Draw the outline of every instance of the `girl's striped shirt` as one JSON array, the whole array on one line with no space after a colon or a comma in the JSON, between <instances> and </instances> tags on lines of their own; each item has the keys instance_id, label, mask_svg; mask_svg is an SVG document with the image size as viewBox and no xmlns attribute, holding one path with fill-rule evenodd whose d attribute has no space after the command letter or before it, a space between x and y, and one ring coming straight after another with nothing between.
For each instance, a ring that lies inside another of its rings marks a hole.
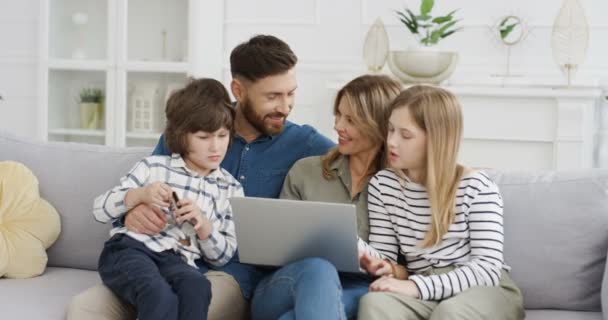
<instances>
[{"instance_id":1,"label":"girl's striped shirt","mask_svg":"<svg viewBox=\"0 0 608 320\"><path fill-rule=\"evenodd\" d=\"M431 223L431 214L428 196L425 187L400 177L391 170L381 170L370 180L368 192L368 205L370 224L369 253L373 256L397 261L398 254L402 254L407 262L406 267L411 274L410 279L417 285L423 300L441 300L446 299L474 286L499 286L502 269L510 269L504 264L503 253L504 238L503 227L503 203L497 185L482 172L475 172L464 175L459 184L455 204L455 218L439 245L426 248L420 246ZM426 276L422 274L426 269L455 266L454 270L444 274Z\"/></svg>"}]
</instances>

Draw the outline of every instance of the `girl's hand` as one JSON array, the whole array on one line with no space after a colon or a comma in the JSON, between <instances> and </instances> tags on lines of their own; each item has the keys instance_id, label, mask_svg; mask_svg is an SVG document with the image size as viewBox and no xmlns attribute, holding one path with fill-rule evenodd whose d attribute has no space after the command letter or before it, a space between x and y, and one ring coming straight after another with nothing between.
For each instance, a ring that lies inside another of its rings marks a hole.
<instances>
[{"instance_id":1,"label":"girl's hand","mask_svg":"<svg viewBox=\"0 0 608 320\"><path fill-rule=\"evenodd\" d=\"M369 290L373 292L390 292L400 294L411 297L416 298L420 298L420 293L416 285L413 281L409 280L399 280L392 277L383 276L375 281L370 285Z\"/></svg>"},{"instance_id":2,"label":"girl's hand","mask_svg":"<svg viewBox=\"0 0 608 320\"><path fill-rule=\"evenodd\" d=\"M204 240L208 238L212 231L212 227L211 223L196 204L192 200L188 198L181 198L177 204L178 209L173 212L176 222L180 225L185 222L189 222L193 225L199 239Z\"/></svg>"},{"instance_id":3,"label":"girl's hand","mask_svg":"<svg viewBox=\"0 0 608 320\"><path fill-rule=\"evenodd\" d=\"M372 257L367 253L362 253L364 254L360 256L359 261L361 268L365 270L368 274L379 277L380 276L385 276L392 275L393 271L393 268L390 262L378 258Z\"/></svg>"}]
</instances>

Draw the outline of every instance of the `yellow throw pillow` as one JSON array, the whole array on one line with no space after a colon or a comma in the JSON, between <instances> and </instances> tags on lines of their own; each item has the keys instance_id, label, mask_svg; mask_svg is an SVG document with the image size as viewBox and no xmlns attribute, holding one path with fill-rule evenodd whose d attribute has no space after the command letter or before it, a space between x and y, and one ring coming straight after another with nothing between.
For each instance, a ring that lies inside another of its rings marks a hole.
<instances>
[{"instance_id":1,"label":"yellow throw pillow","mask_svg":"<svg viewBox=\"0 0 608 320\"><path fill-rule=\"evenodd\" d=\"M60 219L56 210L46 201L39 196L38 181L32 172L22 164L15 162L5 161L0 163L0 277L17 278L25 278L39 275L44 272L48 258L45 250L52 245L58 237L60 232Z\"/></svg>"}]
</instances>

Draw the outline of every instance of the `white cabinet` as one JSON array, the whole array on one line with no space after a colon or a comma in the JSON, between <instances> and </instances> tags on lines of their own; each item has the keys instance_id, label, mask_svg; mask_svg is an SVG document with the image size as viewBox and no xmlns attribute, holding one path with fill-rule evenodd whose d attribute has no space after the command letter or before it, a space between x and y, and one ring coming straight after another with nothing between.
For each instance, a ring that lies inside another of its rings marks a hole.
<instances>
[{"instance_id":1,"label":"white cabinet","mask_svg":"<svg viewBox=\"0 0 608 320\"><path fill-rule=\"evenodd\" d=\"M163 129L165 100L170 89L181 86L186 82L189 75L200 76L205 72L200 70L201 62L190 59L193 55L198 59L204 59L205 55L200 54L201 44L196 42L206 39L199 35L205 26L197 19L209 14L200 0L41 0L40 77L39 126L42 130L42 138L55 141L73 141L117 146L154 145ZM80 93L87 88L101 89L104 94L103 105L97 109L98 115L92 114L81 105ZM220 0L209 1L217 8L216 2ZM216 76L211 72L206 76Z\"/></svg>"}]
</instances>

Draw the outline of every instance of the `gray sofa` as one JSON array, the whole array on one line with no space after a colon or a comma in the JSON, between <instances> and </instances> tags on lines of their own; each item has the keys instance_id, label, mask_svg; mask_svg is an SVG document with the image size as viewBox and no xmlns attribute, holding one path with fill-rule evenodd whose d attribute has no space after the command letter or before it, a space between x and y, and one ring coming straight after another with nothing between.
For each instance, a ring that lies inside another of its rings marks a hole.
<instances>
[{"instance_id":1,"label":"gray sofa","mask_svg":"<svg viewBox=\"0 0 608 320\"><path fill-rule=\"evenodd\" d=\"M590 170L580 172L490 173L501 188L505 206L505 252L507 263L513 268L512 277L523 291L528 319L575 320L608 319L602 316L602 303L608 308L608 283L602 287L608 241L608 170ZM91 212L93 198L117 183L118 179L138 160L149 153L149 149L136 148L120 149L80 144L31 142L16 138L0 132L0 160L14 160L26 164L39 179L41 193L60 213L62 221L62 232L57 242L48 250L49 260L45 274L37 278L18 280L0 278L0 319L64 319L66 307L73 296L100 281L96 271L97 259L110 227L94 222Z\"/></svg>"}]
</instances>

